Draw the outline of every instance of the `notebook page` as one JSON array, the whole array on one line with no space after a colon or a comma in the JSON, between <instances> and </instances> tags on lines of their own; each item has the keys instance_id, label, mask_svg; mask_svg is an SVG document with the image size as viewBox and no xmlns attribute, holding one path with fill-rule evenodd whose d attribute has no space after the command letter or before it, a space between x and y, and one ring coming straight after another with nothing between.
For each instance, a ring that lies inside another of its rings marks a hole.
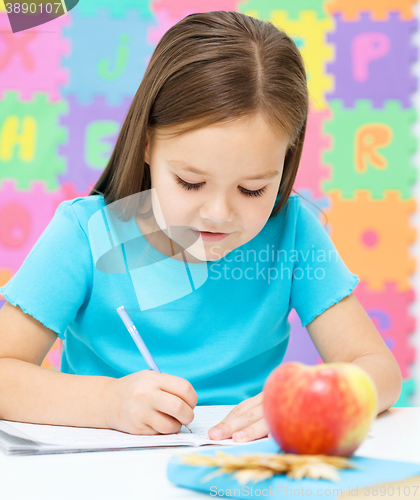
<instances>
[{"instance_id":1,"label":"notebook page","mask_svg":"<svg viewBox=\"0 0 420 500\"><path fill-rule=\"evenodd\" d=\"M208 430L222 421L226 416L236 405L223 405L221 406L199 406L194 409L194 413L195 417L192 423L187 425L192 430L192 435L184 426L181 430L182 433L189 433L189 439L197 446L206 444L229 445L238 445L242 443L236 443L232 438L219 440L211 440L208 435Z\"/></svg>"},{"instance_id":2,"label":"notebook page","mask_svg":"<svg viewBox=\"0 0 420 500\"><path fill-rule=\"evenodd\" d=\"M197 406L194 410L194 421L187 425L191 430L194 436L198 436L209 440L208 430L215 425L221 422L226 416L236 405L221 405L219 406ZM180 433L192 435L185 427L182 427Z\"/></svg>"},{"instance_id":3,"label":"notebook page","mask_svg":"<svg viewBox=\"0 0 420 500\"><path fill-rule=\"evenodd\" d=\"M230 412L234 405L224 405L220 406L199 406L194 409L194 420L189 426L194 434L182 427L180 432L176 434L146 436L136 435L108 429L85 428L16 422L0 420L0 429L10 435L30 440L40 445L41 450L43 444L56 446L68 449L106 449L130 447L165 446L188 444L203 444L207 442L221 444L225 441L234 441L230 440L214 441L209 440L207 432L209 428L218 423Z\"/></svg>"}]
</instances>

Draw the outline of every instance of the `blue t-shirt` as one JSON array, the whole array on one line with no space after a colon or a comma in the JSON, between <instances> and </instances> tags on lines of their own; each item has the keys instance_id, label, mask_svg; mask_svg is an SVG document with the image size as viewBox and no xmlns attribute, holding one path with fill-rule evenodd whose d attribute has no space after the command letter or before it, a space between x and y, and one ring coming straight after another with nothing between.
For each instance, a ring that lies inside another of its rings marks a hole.
<instances>
[{"instance_id":1,"label":"blue t-shirt","mask_svg":"<svg viewBox=\"0 0 420 500\"><path fill-rule=\"evenodd\" d=\"M187 379L198 393L198 405L236 404L261 392L265 381L272 370L282 362L288 344L290 331L289 314L294 307L304 327L325 310L352 292L360 279L345 266L323 226L296 194L291 194L283 211L268 221L260 232L250 241L217 260L186 265L183 261L166 257L146 242L136 224L127 223L122 229L113 227L112 218L102 195L81 197L61 203L51 221L15 275L0 291L11 304L16 305L55 332L63 341L61 372L82 375L99 375L117 378L148 368L116 310L121 304L125 307L161 371ZM137 263L132 241L144 249L147 262ZM133 230L140 237L133 241Z\"/></svg>"}]
</instances>

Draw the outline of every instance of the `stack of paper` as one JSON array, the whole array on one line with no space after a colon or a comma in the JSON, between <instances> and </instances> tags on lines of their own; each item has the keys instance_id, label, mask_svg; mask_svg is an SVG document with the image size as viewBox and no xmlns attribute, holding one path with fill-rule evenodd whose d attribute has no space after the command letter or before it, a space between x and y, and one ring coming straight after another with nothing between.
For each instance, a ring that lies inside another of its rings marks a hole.
<instances>
[{"instance_id":1,"label":"stack of paper","mask_svg":"<svg viewBox=\"0 0 420 500\"><path fill-rule=\"evenodd\" d=\"M175 446L198 446L210 444L239 445L231 439L216 441L208 438L208 430L225 418L235 405L222 405L220 406L197 406L194 410L194 421L188 425L192 432L191 434L184 426L178 434L172 434L147 436L143 435L134 435L114 430L24 423L0 420L0 449L9 454L22 454L26 455L39 454L66 453L93 451L104 451L124 449L132 449L148 447Z\"/></svg>"}]
</instances>

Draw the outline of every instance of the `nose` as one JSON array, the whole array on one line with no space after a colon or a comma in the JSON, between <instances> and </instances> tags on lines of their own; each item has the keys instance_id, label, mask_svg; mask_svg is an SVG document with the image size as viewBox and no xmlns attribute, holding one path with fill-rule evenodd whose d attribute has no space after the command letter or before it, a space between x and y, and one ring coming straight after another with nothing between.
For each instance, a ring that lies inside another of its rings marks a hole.
<instances>
[{"instance_id":1,"label":"nose","mask_svg":"<svg viewBox=\"0 0 420 500\"><path fill-rule=\"evenodd\" d=\"M231 207L226 194L222 194L219 196L213 196L209 199L202 205L200 209L199 214L202 219L207 219L211 220L214 224L221 224L227 221L231 221Z\"/></svg>"}]
</instances>

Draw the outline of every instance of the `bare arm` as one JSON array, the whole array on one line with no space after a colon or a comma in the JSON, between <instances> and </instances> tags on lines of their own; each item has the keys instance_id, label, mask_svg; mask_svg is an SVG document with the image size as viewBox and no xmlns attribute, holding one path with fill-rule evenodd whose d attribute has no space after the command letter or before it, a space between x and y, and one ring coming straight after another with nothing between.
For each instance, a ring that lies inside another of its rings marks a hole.
<instances>
[{"instance_id":1,"label":"bare arm","mask_svg":"<svg viewBox=\"0 0 420 500\"><path fill-rule=\"evenodd\" d=\"M353 294L351 294L327 309L307 325L307 329L320 355L325 363L342 362L352 363L364 369L372 378L376 386L378 394L378 414L392 406L398 399L401 391L402 381L401 373L398 363L388 348L366 312ZM238 405L218 424L209 430L209 437L216 440L231 438L239 442L249 441L267 436L269 431L263 410L263 391L254 397L244 400ZM215 428L220 430L222 434L218 435L213 433Z\"/></svg>"},{"instance_id":2,"label":"bare arm","mask_svg":"<svg viewBox=\"0 0 420 500\"><path fill-rule=\"evenodd\" d=\"M361 356L352 361L352 363L361 367L367 371L374 381L378 391L378 414L386 410L395 404L400 396L402 385L401 371L397 362L382 354L378 353L374 353Z\"/></svg>"},{"instance_id":3,"label":"bare arm","mask_svg":"<svg viewBox=\"0 0 420 500\"><path fill-rule=\"evenodd\" d=\"M395 404L400 396L402 385L402 378L399 366L395 358L386 345L367 313L354 295L352 293L326 310L307 325L307 329L320 355L325 363L336 362L348 362L358 365L371 375L378 392L378 414Z\"/></svg>"},{"instance_id":4,"label":"bare arm","mask_svg":"<svg viewBox=\"0 0 420 500\"><path fill-rule=\"evenodd\" d=\"M47 369L18 359L2 358L0 362L0 419L22 422L82 427L109 428L106 422L106 404L110 382L115 380L109 377L95 376L86 376L66 374Z\"/></svg>"},{"instance_id":5,"label":"bare arm","mask_svg":"<svg viewBox=\"0 0 420 500\"><path fill-rule=\"evenodd\" d=\"M57 338L57 334L43 325L20 309L7 302L0 311L0 419L21 422L87 427L108 428L106 420L107 406L110 396L110 388L114 379L110 377L73 375L57 372L40 366L45 356Z\"/></svg>"},{"instance_id":6,"label":"bare arm","mask_svg":"<svg viewBox=\"0 0 420 500\"><path fill-rule=\"evenodd\" d=\"M28 314L7 302L0 311L0 419L21 422L68 426L112 429L138 435L170 434L179 432L182 425L190 423L194 417L193 409L197 403L197 395L191 384L186 380L176 376L144 370L119 378L66 374L41 367L42 361L57 338L57 334L40 323Z\"/></svg>"}]
</instances>

